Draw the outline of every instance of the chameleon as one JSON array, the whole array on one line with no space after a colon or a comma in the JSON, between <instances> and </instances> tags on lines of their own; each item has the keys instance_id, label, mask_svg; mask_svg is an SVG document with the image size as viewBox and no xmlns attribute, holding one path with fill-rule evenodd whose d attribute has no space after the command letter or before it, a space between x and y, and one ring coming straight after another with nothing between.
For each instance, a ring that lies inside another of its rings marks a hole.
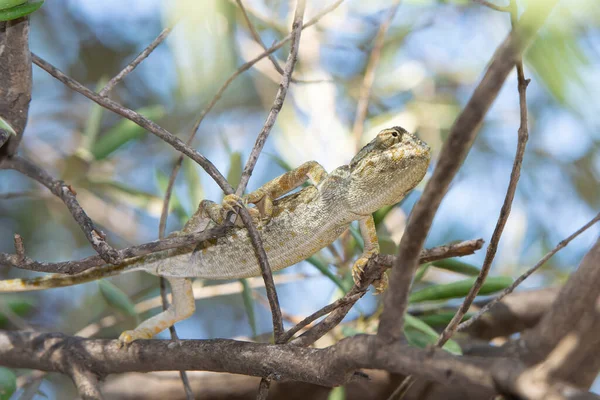
<instances>
[{"instance_id":1,"label":"chameleon","mask_svg":"<svg viewBox=\"0 0 600 400\"><path fill-rule=\"evenodd\" d=\"M29 279L16 279L0 281L0 292L28 291L73 285L127 272L141 270L166 278L171 286L172 303L166 310L144 321L134 329L123 332L118 339L123 345L139 339L148 339L196 312L192 288L192 278L215 279L235 279L261 275L261 270L247 231L236 214L237 207L247 207L260 235L271 269L277 271L298 263L334 242L354 221L358 221L364 244L364 251L351 268L354 282L360 283L361 275L370 257L380 252L372 213L382 207L396 204L423 179L430 161L430 149L427 144L401 127L393 127L382 131L356 154L349 164L338 167L328 174L318 162L310 161L270 181L256 190L241 197L234 194L225 196L221 205L208 200L202 200L197 210L181 230L170 235L197 232L222 223L229 215L234 217L234 226L226 235L194 245L168 250L126 260L122 264L96 267L74 275L53 275ZM383 292L388 284L384 273L381 278L373 283L376 293ZM296 191L308 181L312 183Z\"/></svg>"}]
</instances>

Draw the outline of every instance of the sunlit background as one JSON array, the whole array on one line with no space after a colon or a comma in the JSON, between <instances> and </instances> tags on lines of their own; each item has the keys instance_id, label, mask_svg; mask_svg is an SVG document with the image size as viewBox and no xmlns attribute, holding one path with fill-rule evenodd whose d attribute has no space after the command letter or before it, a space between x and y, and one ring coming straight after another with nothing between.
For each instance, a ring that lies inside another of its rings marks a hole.
<instances>
[{"instance_id":1,"label":"sunlit background","mask_svg":"<svg viewBox=\"0 0 600 400\"><path fill-rule=\"evenodd\" d=\"M400 125L416 133L432 147L435 159L453 122L472 93L495 49L511 29L508 15L469 1L403 1L387 34L370 99L365 129L359 144L351 134L357 100L374 37L392 2L348 0L302 33L298 63L287 99L247 189L251 190L305 161L316 160L329 171L349 161L358 147L371 139L381 128ZM168 26L177 23L169 38L112 91L111 98L145 115L186 141L197 118L220 87L240 65L261 53L234 1L84 0L51 0L31 17L31 50L72 77L97 91ZM517 195L492 271L492 275L515 277L534 264L542 255L593 217L600 208L600 28L600 3L595 0L562 0L525 57L525 74L532 80L527 92L530 136ZM77 94L34 66L33 100L21 153L74 186L81 204L117 249L157 239L163 193L177 153L161 140ZM476 142L442 204L427 241L427 247L480 237L489 242L505 193L516 147L519 115L516 75L513 71L486 118ZM201 125L193 146L233 180L248 156L274 98L281 77L266 57L232 83ZM0 200L0 251L13 252L13 233L22 235L29 258L59 262L95 254L62 202L40 186L13 172L0 172L0 193L28 192L23 196ZM26 295L0 297L1 302L24 298L35 306L22 316L27 327L72 334L84 328L97 337L117 337L121 330L133 328L136 320L108 301L96 283ZM272 323L262 288L244 301L238 281L222 286L222 282L205 282L213 291L202 291L195 316L176 325L180 338L253 337L268 341ZM278 288L283 311L292 319L306 316L342 294L335 282L308 262L285 270ZM203 197L220 202L221 190L200 167L187 160L177 180L167 231L178 230ZM243 1L266 47L289 34L294 5L282 0ZM563 282L600 233L598 225L577 239L522 285L531 289ZM158 278L136 273L110 279L135 303L158 296ZM390 212L381 227L382 237L399 241L407 214L420 194L420 185L400 207ZM50 398L69 398L73 389L68 379L51 375L40 388ZM377 309L378 297L368 295L357 305L346 321L369 317ZM347 270L354 252L338 271L332 253L324 251L319 260L343 283L349 283ZM461 277L431 268L424 281L447 282ZM308 1L305 21L333 2ZM89 325L115 314L118 321L103 329ZM0 278L29 275L21 270L0 268ZM274 54L283 66L290 47L285 46ZM480 267L484 251L463 260ZM347 256L348 238L336 247ZM326 337L320 344L330 344L334 337ZM530 2L519 1L521 12ZM386 249L393 251L388 239Z\"/></svg>"}]
</instances>

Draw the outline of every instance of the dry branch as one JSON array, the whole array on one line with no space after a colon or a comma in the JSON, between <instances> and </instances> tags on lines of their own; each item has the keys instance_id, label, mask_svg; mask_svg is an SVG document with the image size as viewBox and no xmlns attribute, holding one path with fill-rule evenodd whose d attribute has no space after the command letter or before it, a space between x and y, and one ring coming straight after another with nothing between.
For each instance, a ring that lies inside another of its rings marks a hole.
<instances>
[{"instance_id":1,"label":"dry branch","mask_svg":"<svg viewBox=\"0 0 600 400\"><path fill-rule=\"evenodd\" d=\"M412 279L418 265L417 261L420 250L422 248L436 212L452 181L470 149L485 115L503 85L506 78L518 59L521 52L531 41L558 0L549 0L541 7L526 10L518 27L508 36L496 52L484 76L466 106L457 118L443 147L436 167L419 200L414 208L399 247L398 257L390 278L390 288L384 298L384 309L379 327L378 334L387 341L396 341L402 337L403 327L403 313L405 312Z\"/></svg>"}]
</instances>

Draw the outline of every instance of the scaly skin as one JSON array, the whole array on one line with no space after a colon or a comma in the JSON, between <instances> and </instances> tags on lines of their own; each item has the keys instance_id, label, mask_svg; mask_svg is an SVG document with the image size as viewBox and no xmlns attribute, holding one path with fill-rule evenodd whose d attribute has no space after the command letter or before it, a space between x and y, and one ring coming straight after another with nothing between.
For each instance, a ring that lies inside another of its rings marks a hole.
<instances>
[{"instance_id":1,"label":"scaly skin","mask_svg":"<svg viewBox=\"0 0 600 400\"><path fill-rule=\"evenodd\" d=\"M209 201L203 201L198 210L183 229L183 233L198 231L212 224L221 223L227 211L234 210L239 203L256 205L250 211L256 223L272 270L277 271L300 262L335 241L349 226L351 222L358 219L365 244L364 252L354 265L353 276L357 283L370 256L379 252L372 214L381 207L397 203L420 182L426 172L430 158L429 146L398 126L381 132L355 156L349 165L341 166L328 175L318 163L311 161L271 181L241 199L234 196L226 196L223 207ZM70 285L133 270L143 270L166 278L170 281L174 298L173 307L143 323L133 331L124 332L119 339L124 343L150 337L180 320L188 317L194 310L190 278L223 279L241 278L260 275L260 268L246 229L238 225L225 236L193 247L170 250L130 260L122 266L113 266L107 273L103 273L103 267L92 269L71 277L53 276L28 280L0 281L0 292L32 290ZM313 184L291 195L281 197L310 179ZM384 275L376 287L377 292L384 291L387 281Z\"/></svg>"}]
</instances>

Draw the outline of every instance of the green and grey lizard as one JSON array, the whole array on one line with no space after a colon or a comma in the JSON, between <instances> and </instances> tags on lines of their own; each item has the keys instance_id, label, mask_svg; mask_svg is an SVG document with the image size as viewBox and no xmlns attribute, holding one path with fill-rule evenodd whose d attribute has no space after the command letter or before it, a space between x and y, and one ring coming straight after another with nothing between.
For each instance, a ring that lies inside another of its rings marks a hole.
<instances>
[{"instance_id":1,"label":"green and grey lizard","mask_svg":"<svg viewBox=\"0 0 600 400\"><path fill-rule=\"evenodd\" d=\"M353 278L359 283L362 270L371 256L380 252L372 213L382 207L397 203L423 179L430 160L429 146L402 128L395 127L382 131L351 160L350 164L339 167L329 174L317 162L311 161L274 179L258 189L240 198L234 195L225 196L222 206L204 199L181 233L196 232L222 222L226 214L239 205L254 204L249 210L257 226L272 270L277 271L302 261L333 242L355 221L359 221L360 231L365 243L363 253L353 266ZM236 226L225 236L193 246L169 250L127 260L121 264L94 268L73 276L57 275L23 280L19 279L0 281L0 292L26 291L73 285L131 271L141 270L167 278L171 286L173 302L167 310L141 323L136 329L123 332L120 337L122 343L148 338L193 314L195 310L191 278L222 279L241 278L260 275L261 271L246 229L236 220ZM375 285L377 292L385 290L387 282L385 275ZM303 185L309 179L312 184L293 194L287 194Z\"/></svg>"}]
</instances>

